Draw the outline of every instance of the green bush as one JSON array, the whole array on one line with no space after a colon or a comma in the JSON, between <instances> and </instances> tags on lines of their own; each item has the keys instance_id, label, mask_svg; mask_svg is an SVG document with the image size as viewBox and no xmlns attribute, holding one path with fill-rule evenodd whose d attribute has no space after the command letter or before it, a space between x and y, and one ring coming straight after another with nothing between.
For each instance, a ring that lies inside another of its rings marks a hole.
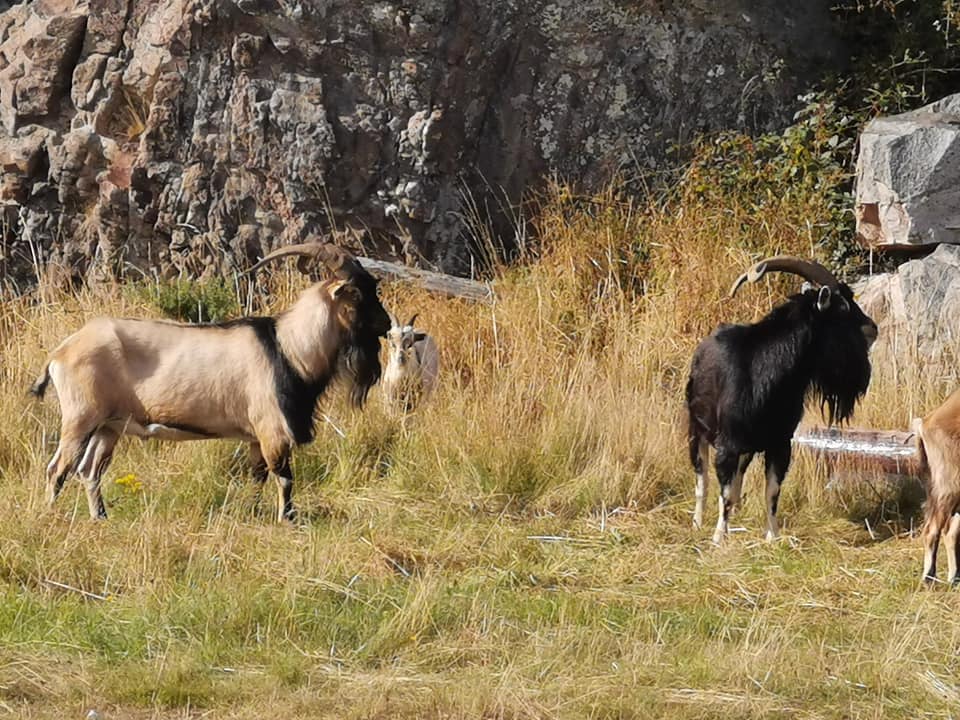
<instances>
[{"instance_id":1,"label":"green bush","mask_svg":"<svg viewBox=\"0 0 960 720\"><path fill-rule=\"evenodd\" d=\"M819 244L819 255L842 275L855 271L866 262L865 251L854 238L853 187L857 137L865 124L874 117L909 111L960 89L960 43L956 42L960 11L955 0L850 0L833 8L841 22L844 45L855 48L851 66L842 76L825 77L819 88L799 98L802 104L786 129L753 137L733 130L699 138L690 145L676 148L679 178L667 200L679 208L693 197L709 205L736 203L747 212L742 216L740 237L748 244L765 242L760 228L770 213L784 201L811 209L808 223Z\"/></svg>"},{"instance_id":2,"label":"green bush","mask_svg":"<svg viewBox=\"0 0 960 720\"><path fill-rule=\"evenodd\" d=\"M688 201L691 195L709 204L726 203L735 198L745 210L743 238L752 238L755 221L786 201L803 207L816 199L817 214L809 219L819 240L823 255L837 271L843 272L860 264L862 251L854 239L853 216L851 212L852 158L859 121L839 106L837 92L819 92L801 97L804 104L794 115L794 122L784 130L752 137L734 131L699 138L691 149L692 155L676 188L678 202Z\"/></svg>"},{"instance_id":3,"label":"green bush","mask_svg":"<svg viewBox=\"0 0 960 720\"><path fill-rule=\"evenodd\" d=\"M176 320L195 323L206 322L220 322L239 314L239 304L233 287L225 280L220 278L204 281L182 278L172 281L137 286L137 293L142 300L157 308L166 316Z\"/></svg>"}]
</instances>

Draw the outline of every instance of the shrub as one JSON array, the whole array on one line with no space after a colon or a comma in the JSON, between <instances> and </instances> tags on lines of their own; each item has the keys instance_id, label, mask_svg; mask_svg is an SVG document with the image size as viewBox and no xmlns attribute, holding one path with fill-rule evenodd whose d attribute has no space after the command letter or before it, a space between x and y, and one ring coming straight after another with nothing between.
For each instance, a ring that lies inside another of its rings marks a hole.
<instances>
[{"instance_id":1,"label":"shrub","mask_svg":"<svg viewBox=\"0 0 960 720\"><path fill-rule=\"evenodd\" d=\"M220 322L239 314L239 305L234 289L225 279L199 280L180 278L173 281L164 283L154 283L136 286L136 291L140 299L157 308L167 317L181 321L196 323L205 322Z\"/></svg>"}]
</instances>

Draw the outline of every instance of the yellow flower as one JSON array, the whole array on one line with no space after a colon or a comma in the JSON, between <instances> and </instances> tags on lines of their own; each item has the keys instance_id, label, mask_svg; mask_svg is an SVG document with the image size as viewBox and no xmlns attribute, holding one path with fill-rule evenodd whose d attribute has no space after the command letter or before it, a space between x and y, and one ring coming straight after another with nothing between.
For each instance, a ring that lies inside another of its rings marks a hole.
<instances>
[{"instance_id":1,"label":"yellow flower","mask_svg":"<svg viewBox=\"0 0 960 720\"><path fill-rule=\"evenodd\" d=\"M115 483L123 488L128 492L135 493L141 490L143 486L141 481L137 479L133 473L129 473L116 479Z\"/></svg>"}]
</instances>

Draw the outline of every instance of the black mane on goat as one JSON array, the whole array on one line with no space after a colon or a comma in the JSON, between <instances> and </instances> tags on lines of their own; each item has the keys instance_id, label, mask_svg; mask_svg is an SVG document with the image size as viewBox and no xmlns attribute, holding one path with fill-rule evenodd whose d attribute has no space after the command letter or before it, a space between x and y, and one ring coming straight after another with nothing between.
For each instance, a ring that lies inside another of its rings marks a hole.
<instances>
[{"instance_id":1,"label":"black mane on goat","mask_svg":"<svg viewBox=\"0 0 960 720\"><path fill-rule=\"evenodd\" d=\"M702 482L707 444L716 449L716 469L724 499L729 495L731 508L739 500L739 482L754 453L764 453L768 469L779 477L775 487L768 487L771 533L776 536L775 515L779 486L790 462L790 441L800 421L808 398L818 401L829 424L846 422L869 385L871 373L868 350L876 334L876 324L857 306L849 286L840 282L795 294L754 324L721 325L700 343L694 353L686 393L690 458L698 477L698 512L694 522L702 521Z\"/></svg>"}]
</instances>

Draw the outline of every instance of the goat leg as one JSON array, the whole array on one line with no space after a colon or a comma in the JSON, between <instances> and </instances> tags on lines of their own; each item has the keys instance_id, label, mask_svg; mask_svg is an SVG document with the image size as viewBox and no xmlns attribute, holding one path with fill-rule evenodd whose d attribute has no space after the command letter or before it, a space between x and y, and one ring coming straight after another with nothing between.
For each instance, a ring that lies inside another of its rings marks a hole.
<instances>
[{"instance_id":1,"label":"goat leg","mask_svg":"<svg viewBox=\"0 0 960 720\"><path fill-rule=\"evenodd\" d=\"M120 436L116 431L101 426L93 435L89 442L79 465L77 471L84 479L90 515L93 520L105 519L107 515L101 492L101 479L112 457L113 451Z\"/></svg>"},{"instance_id":2,"label":"goat leg","mask_svg":"<svg viewBox=\"0 0 960 720\"><path fill-rule=\"evenodd\" d=\"M706 440L699 437L691 431L689 442L690 459L695 472L695 494L696 502L693 523L694 528L701 529L703 524L704 509L707 495L707 483L706 470L709 454L709 445Z\"/></svg>"},{"instance_id":3,"label":"goat leg","mask_svg":"<svg viewBox=\"0 0 960 720\"><path fill-rule=\"evenodd\" d=\"M51 507L60 493L65 482L70 475L75 472L89 450L92 436L92 432L86 432L72 424L61 429L61 438L56 451L47 468L47 502Z\"/></svg>"},{"instance_id":4,"label":"goat leg","mask_svg":"<svg viewBox=\"0 0 960 720\"><path fill-rule=\"evenodd\" d=\"M718 522L713 537L713 542L718 545L722 543L728 531L729 517L734 503L733 492L733 481L739 466L740 455L722 447L717 449L715 461L715 468L720 488L720 494L718 500Z\"/></svg>"},{"instance_id":5,"label":"goat leg","mask_svg":"<svg viewBox=\"0 0 960 720\"><path fill-rule=\"evenodd\" d=\"M922 536L924 545L923 581L928 585L932 585L936 578L936 561L938 548L942 527L942 519L938 512L934 512L927 519Z\"/></svg>"},{"instance_id":6,"label":"goat leg","mask_svg":"<svg viewBox=\"0 0 960 720\"><path fill-rule=\"evenodd\" d=\"M62 455L62 442L57 448L54 455L47 466L46 472L47 478L47 490L46 497L48 506L52 507L56 499L60 493L70 470L62 471L59 470L59 461Z\"/></svg>"},{"instance_id":7,"label":"goat leg","mask_svg":"<svg viewBox=\"0 0 960 720\"><path fill-rule=\"evenodd\" d=\"M290 465L289 451L271 467L276 477L278 492L278 522L288 521L293 522L296 518L296 512L292 502L293 474Z\"/></svg>"},{"instance_id":8,"label":"goat leg","mask_svg":"<svg viewBox=\"0 0 960 720\"><path fill-rule=\"evenodd\" d=\"M957 583L958 577L958 542L960 542L960 513L954 513L950 518L948 522L944 538L947 552L947 563L948 567L947 582L952 585Z\"/></svg>"},{"instance_id":9,"label":"goat leg","mask_svg":"<svg viewBox=\"0 0 960 720\"><path fill-rule=\"evenodd\" d=\"M249 460L251 468L252 479L261 487L266 482L269 472L267 463L262 453L260 443L252 442L249 448Z\"/></svg>"},{"instance_id":10,"label":"goat leg","mask_svg":"<svg viewBox=\"0 0 960 720\"><path fill-rule=\"evenodd\" d=\"M767 524L766 537L767 541L773 541L779 537L779 524L776 516L782 484L789 466L791 455L791 448L789 440L784 444L774 448L769 448L765 453Z\"/></svg>"},{"instance_id":11,"label":"goat leg","mask_svg":"<svg viewBox=\"0 0 960 720\"><path fill-rule=\"evenodd\" d=\"M753 453L747 453L739 456L737 468L732 481L730 500L731 500L731 511L735 511L738 507L741 501L742 495L742 484L744 475L753 457Z\"/></svg>"}]
</instances>

